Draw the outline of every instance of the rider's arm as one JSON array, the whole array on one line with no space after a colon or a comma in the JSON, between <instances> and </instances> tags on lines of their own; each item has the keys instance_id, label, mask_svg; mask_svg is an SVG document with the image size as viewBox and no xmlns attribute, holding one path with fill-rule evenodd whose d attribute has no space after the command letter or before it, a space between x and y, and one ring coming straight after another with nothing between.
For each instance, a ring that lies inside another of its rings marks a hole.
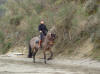
<instances>
[{"instance_id":1,"label":"rider's arm","mask_svg":"<svg viewBox=\"0 0 100 74\"><path fill-rule=\"evenodd\" d=\"M48 30L46 26L45 25L45 29L48 33Z\"/></svg>"},{"instance_id":2,"label":"rider's arm","mask_svg":"<svg viewBox=\"0 0 100 74\"><path fill-rule=\"evenodd\" d=\"M41 26L39 24L38 29L40 33L41 30Z\"/></svg>"}]
</instances>

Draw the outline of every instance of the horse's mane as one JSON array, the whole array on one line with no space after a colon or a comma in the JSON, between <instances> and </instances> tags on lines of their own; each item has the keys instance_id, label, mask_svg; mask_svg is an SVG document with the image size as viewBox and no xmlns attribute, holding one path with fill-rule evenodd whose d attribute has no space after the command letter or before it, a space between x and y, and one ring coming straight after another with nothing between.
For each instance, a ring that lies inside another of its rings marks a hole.
<instances>
[{"instance_id":1,"label":"horse's mane","mask_svg":"<svg viewBox=\"0 0 100 74\"><path fill-rule=\"evenodd\" d=\"M48 32L49 33L53 33L53 35L56 31L56 29L54 25Z\"/></svg>"}]
</instances>

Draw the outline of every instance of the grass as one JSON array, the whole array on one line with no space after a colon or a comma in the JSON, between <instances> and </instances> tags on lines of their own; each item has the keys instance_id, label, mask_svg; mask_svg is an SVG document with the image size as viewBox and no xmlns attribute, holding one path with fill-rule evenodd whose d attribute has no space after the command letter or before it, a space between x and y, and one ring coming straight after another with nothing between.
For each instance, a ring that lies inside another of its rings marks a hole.
<instances>
[{"instance_id":1,"label":"grass","mask_svg":"<svg viewBox=\"0 0 100 74\"><path fill-rule=\"evenodd\" d=\"M11 46L11 42L9 41L5 42L5 38L3 33L4 32L0 31L0 47L1 45L0 49L1 47L0 52L4 54L5 53L6 53Z\"/></svg>"},{"instance_id":2,"label":"grass","mask_svg":"<svg viewBox=\"0 0 100 74\"><path fill-rule=\"evenodd\" d=\"M92 52L92 58L96 60L99 60L100 62L100 47L96 48L94 48Z\"/></svg>"},{"instance_id":3,"label":"grass","mask_svg":"<svg viewBox=\"0 0 100 74\"><path fill-rule=\"evenodd\" d=\"M88 1L84 0L79 0L75 1L71 0L44 0L44 2L42 3L35 0L22 0L16 1L12 0L8 0L8 2L2 6L5 6L0 8L5 8L6 12L6 13L1 19L0 24L0 28L2 31L0 34L0 42L3 43L2 48L3 48L2 51L4 53L9 50L9 49L12 45L13 47L21 44L25 44L27 45L29 41L32 37L37 36L39 35L38 28L39 23L40 25L40 20L45 20L45 23L49 29L53 27L54 26L56 26L56 32L57 38L54 48L55 46L54 50L57 51L56 54L61 53L59 54L66 53L71 54L75 52L74 48L78 46L79 43L81 45L82 42L84 42L84 40L90 38L93 34L95 32L100 28L96 29L97 25L95 26L93 26L95 19L99 19L100 17L99 18L100 13L99 9L93 14L88 14L85 9L84 7ZM92 54L97 57L99 57L99 49L97 50L92 51L96 53ZM95 40L92 42L96 44L98 42L94 42ZM96 20L96 24L99 24L98 22ZM85 21L86 23L84 24L83 22ZM9 41L9 37L10 39L12 41ZM94 55L97 53L98 53L98 55ZM91 18L89 17L94 16ZM99 41L98 44L100 43ZM69 50L68 48L69 46ZM99 17L96 17L97 16Z\"/></svg>"}]
</instances>

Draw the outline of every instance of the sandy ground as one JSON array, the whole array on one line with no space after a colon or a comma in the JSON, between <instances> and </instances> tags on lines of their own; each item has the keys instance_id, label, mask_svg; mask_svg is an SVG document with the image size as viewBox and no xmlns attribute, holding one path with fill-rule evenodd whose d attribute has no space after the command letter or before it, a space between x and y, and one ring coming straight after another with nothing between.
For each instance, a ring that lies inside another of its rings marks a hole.
<instances>
[{"instance_id":1,"label":"sandy ground","mask_svg":"<svg viewBox=\"0 0 100 74\"><path fill-rule=\"evenodd\" d=\"M36 58L36 63L34 63L32 62L32 58L21 57L17 57L13 56L15 57L10 57L3 55L4 56L0 56L0 74L100 74L100 64L99 62L88 59L74 60L68 59L62 60L64 59L55 59L48 61L47 60L47 64L44 64L43 59Z\"/></svg>"}]
</instances>

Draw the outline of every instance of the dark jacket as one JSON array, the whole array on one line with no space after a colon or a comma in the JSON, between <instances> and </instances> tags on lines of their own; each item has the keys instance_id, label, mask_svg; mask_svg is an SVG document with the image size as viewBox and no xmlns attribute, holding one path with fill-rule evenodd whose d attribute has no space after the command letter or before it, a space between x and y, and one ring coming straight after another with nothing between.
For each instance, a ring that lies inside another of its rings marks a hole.
<instances>
[{"instance_id":1,"label":"dark jacket","mask_svg":"<svg viewBox=\"0 0 100 74\"><path fill-rule=\"evenodd\" d=\"M42 31L45 36L46 36L46 35L48 31L47 27L45 26L47 25L41 24L40 24L38 28L39 31Z\"/></svg>"}]
</instances>

